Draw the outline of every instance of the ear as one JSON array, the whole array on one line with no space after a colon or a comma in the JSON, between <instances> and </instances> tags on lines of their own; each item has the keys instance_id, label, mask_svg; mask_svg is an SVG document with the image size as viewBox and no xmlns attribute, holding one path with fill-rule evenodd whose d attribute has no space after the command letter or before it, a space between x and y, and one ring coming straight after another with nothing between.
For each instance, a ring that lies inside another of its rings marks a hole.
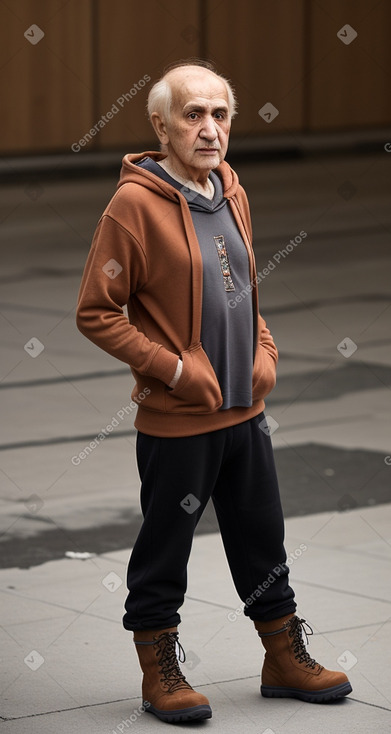
<instances>
[{"instance_id":1,"label":"ear","mask_svg":"<svg viewBox=\"0 0 391 734\"><path fill-rule=\"evenodd\" d=\"M166 145L169 143L169 137L167 131L166 124L163 118L157 112L153 112L151 116L151 122L158 138L161 144Z\"/></svg>"}]
</instances>

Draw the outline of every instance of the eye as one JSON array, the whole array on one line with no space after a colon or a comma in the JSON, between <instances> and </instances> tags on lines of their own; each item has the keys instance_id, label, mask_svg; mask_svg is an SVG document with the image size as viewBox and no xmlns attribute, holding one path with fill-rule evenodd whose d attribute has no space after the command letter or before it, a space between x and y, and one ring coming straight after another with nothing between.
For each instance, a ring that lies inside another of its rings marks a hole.
<instances>
[{"instance_id":1,"label":"eye","mask_svg":"<svg viewBox=\"0 0 391 734\"><path fill-rule=\"evenodd\" d=\"M194 120L198 117L197 113L193 112L189 113L188 117L193 120Z\"/></svg>"}]
</instances>

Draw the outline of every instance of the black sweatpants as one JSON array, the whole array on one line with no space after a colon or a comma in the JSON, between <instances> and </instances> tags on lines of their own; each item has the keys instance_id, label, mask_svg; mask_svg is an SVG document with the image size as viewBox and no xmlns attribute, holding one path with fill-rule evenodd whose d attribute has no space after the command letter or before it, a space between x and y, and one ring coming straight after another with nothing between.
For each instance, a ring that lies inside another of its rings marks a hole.
<instances>
[{"instance_id":1,"label":"black sweatpants","mask_svg":"<svg viewBox=\"0 0 391 734\"><path fill-rule=\"evenodd\" d=\"M144 520L129 561L127 580L129 592L125 605L123 624L126 630L159 629L178 625L181 620L178 610L183 605L187 584L187 565L196 526L210 497L213 501L228 562L238 595L245 605L244 614L254 620L272 620L295 611L294 592L288 584L288 570L284 546L284 523L270 437L258 425L265 416L261 415L231 427L195 436L174 438L160 438L137 433L137 459L141 482L141 504ZM213 557L204 574L214 574Z\"/></svg>"}]
</instances>

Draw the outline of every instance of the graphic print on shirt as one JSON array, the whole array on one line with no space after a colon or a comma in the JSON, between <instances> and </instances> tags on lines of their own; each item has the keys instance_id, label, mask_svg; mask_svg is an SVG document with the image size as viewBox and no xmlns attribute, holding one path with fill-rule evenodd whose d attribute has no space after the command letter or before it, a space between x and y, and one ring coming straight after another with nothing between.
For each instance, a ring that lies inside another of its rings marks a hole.
<instances>
[{"instance_id":1,"label":"graphic print on shirt","mask_svg":"<svg viewBox=\"0 0 391 734\"><path fill-rule=\"evenodd\" d=\"M213 236L217 250L220 262L221 269L224 283L225 291L229 292L231 291L235 291L235 287L232 279L228 255L225 242L224 235Z\"/></svg>"}]
</instances>

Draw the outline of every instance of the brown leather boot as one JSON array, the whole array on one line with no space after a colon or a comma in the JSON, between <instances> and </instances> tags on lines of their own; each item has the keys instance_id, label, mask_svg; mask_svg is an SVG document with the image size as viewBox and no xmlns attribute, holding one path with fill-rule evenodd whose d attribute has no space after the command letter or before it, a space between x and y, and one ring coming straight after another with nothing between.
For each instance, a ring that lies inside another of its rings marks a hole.
<instances>
[{"instance_id":1,"label":"brown leather boot","mask_svg":"<svg viewBox=\"0 0 391 734\"><path fill-rule=\"evenodd\" d=\"M142 693L144 709L154 714L160 719L166 722L175 722L211 718L212 714L208 699L203 695L195 691L186 680L180 669L176 653L176 643L179 647L180 661L184 662L186 658L184 651L178 640L177 626L161 630L152 630L134 631L134 640L139 658L140 665L143 672Z\"/></svg>"},{"instance_id":2,"label":"brown leather boot","mask_svg":"<svg viewBox=\"0 0 391 734\"><path fill-rule=\"evenodd\" d=\"M308 642L307 634L303 626L305 623L313 635L313 630L306 622L295 615L290 614L279 619L267 622L253 621L266 651L261 678L261 694L265 697L291 697L310 702L319 703L342 697L350 693L353 689L345 673L327 670L313 659L306 650L303 635L304 631Z\"/></svg>"}]
</instances>

